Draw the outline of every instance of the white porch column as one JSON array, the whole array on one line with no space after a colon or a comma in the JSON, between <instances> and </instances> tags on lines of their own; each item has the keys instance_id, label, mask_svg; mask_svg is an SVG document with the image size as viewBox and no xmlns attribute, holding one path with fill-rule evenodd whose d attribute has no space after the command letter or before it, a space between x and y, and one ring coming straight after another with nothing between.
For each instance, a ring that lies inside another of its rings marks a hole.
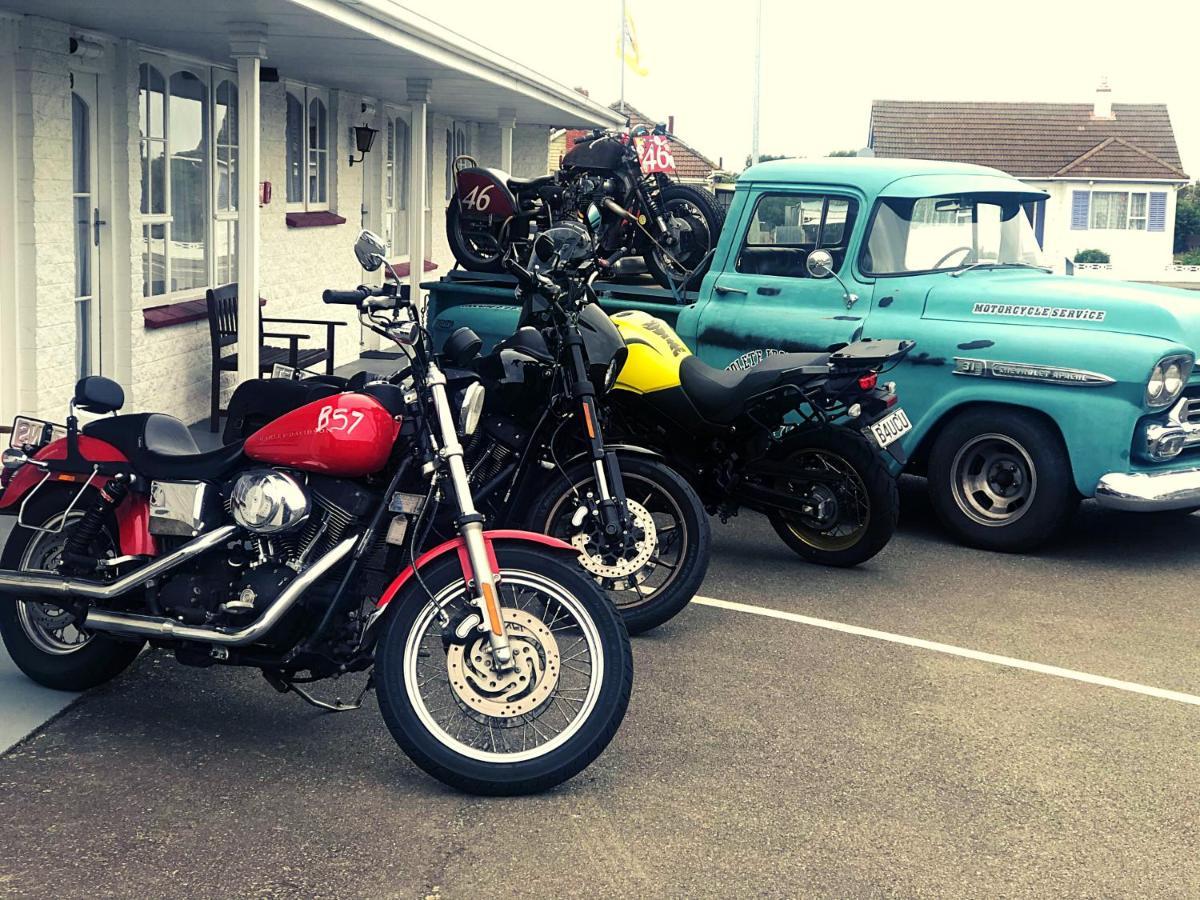
<instances>
[{"instance_id":1,"label":"white porch column","mask_svg":"<svg viewBox=\"0 0 1200 900\"><path fill-rule=\"evenodd\" d=\"M0 18L0 195L11 197L11 201L0 204L0 258L9 262L0 269L0 425L7 425L19 411L20 360L24 357L18 315L18 256L19 252L17 204L18 190L17 162L18 158L16 84L17 25L14 19ZM0 442L7 447L7 437Z\"/></svg>"},{"instance_id":2,"label":"white porch column","mask_svg":"<svg viewBox=\"0 0 1200 900\"><path fill-rule=\"evenodd\" d=\"M411 109L409 169L409 199L408 204L409 230L410 289L413 302L420 304L420 283L424 276L425 242L425 217L424 212L427 192L426 179L426 148L427 111L430 95L431 83L429 79L409 78L407 82L407 94Z\"/></svg>"},{"instance_id":3,"label":"white porch column","mask_svg":"<svg viewBox=\"0 0 1200 900\"><path fill-rule=\"evenodd\" d=\"M498 116L500 156L499 168L505 172L512 174L512 154L513 132L516 122L516 113L514 109L501 107L498 111Z\"/></svg>"},{"instance_id":4,"label":"white porch column","mask_svg":"<svg viewBox=\"0 0 1200 900\"><path fill-rule=\"evenodd\" d=\"M231 55L237 59L239 94L238 121L239 138L237 164L239 185L238 194L238 382L259 378L260 309L259 246L259 197L261 128L259 79L261 60L266 58L266 25L253 23L230 24Z\"/></svg>"}]
</instances>

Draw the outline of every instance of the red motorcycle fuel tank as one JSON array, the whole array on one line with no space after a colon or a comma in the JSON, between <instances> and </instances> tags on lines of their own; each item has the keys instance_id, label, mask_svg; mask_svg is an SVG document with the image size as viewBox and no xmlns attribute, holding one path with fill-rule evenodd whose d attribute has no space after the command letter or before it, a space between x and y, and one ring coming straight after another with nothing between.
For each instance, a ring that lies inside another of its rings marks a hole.
<instances>
[{"instance_id":1,"label":"red motorcycle fuel tank","mask_svg":"<svg viewBox=\"0 0 1200 900\"><path fill-rule=\"evenodd\" d=\"M386 463L400 428L399 417L393 417L378 400L365 394L343 393L306 404L274 420L247 439L243 450L250 459L269 464L342 477L359 477L379 471Z\"/></svg>"}]
</instances>

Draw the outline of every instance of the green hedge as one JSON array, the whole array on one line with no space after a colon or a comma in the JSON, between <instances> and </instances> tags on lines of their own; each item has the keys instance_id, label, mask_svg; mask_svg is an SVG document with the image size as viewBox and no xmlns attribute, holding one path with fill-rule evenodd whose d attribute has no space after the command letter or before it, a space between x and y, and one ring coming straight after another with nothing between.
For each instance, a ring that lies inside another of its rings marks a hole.
<instances>
[{"instance_id":1,"label":"green hedge","mask_svg":"<svg viewBox=\"0 0 1200 900\"><path fill-rule=\"evenodd\" d=\"M1074 263L1091 264L1107 264L1111 262L1110 255L1105 251L1098 249L1086 249L1077 252L1074 258Z\"/></svg>"}]
</instances>

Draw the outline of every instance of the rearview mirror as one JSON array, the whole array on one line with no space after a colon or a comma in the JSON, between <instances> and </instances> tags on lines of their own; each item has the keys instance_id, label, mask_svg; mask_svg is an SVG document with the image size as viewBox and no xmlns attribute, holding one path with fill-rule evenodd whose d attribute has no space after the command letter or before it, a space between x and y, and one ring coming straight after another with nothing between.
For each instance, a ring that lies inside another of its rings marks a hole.
<instances>
[{"instance_id":1,"label":"rearview mirror","mask_svg":"<svg viewBox=\"0 0 1200 900\"><path fill-rule=\"evenodd\" d=\"M808 274L812 277L820 279L829 277L833 274L833 258L831 252L821 249L811 251L808 255L805 263Z\"/></svg>"},{"instance_id":2,"label":"rearview mirror","mask_svg":"<svg viewBox=\"0 0 1200 900\"><path fill-rule=\"evenodd\" d=\"M381 238L368 230L363 230L359 236L354 246L355 254L362 268L367 271L376 271L383 265L386 259L387 247Z\"/></svg>"}]
</instances>

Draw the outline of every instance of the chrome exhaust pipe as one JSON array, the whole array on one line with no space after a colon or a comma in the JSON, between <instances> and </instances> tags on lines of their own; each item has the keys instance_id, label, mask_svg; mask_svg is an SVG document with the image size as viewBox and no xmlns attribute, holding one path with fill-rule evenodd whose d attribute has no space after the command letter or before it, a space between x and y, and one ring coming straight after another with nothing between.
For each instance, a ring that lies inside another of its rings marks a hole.
<instances>
[{"instance_id":1,"label":"chrome exhaust pipe","mask_svg":"<svg viewBox=\"0 0 1200 900\"><path fill-rule=\"evenodd\" d=\"M233 525L227 525L200 536L174 551L110 583L97 582L92 580L67 578L53 574L31 573L14 570L0 570L0 596L14 596L18 599L45 599L66 598L93 601L111 601L232 538L239 529Z\"/></svg>"},{"instance_id":2,"label":"chrome exhaust pipe","mask_svg":"<svg viewBox=\"0 0 1200 900\"><path fill-rule=\"evenodd\" d=\"M295 578L259 618L249 625L236 631L228 631L185 625L169 619L96 609L89 610L82 624L84 629L150 638L190 641L227 646L240 646L253 643L263 638L295 604L308 588L325 575L351 552L358 538L351 537L344 540Z\"/></svg>"}]
</instances>

